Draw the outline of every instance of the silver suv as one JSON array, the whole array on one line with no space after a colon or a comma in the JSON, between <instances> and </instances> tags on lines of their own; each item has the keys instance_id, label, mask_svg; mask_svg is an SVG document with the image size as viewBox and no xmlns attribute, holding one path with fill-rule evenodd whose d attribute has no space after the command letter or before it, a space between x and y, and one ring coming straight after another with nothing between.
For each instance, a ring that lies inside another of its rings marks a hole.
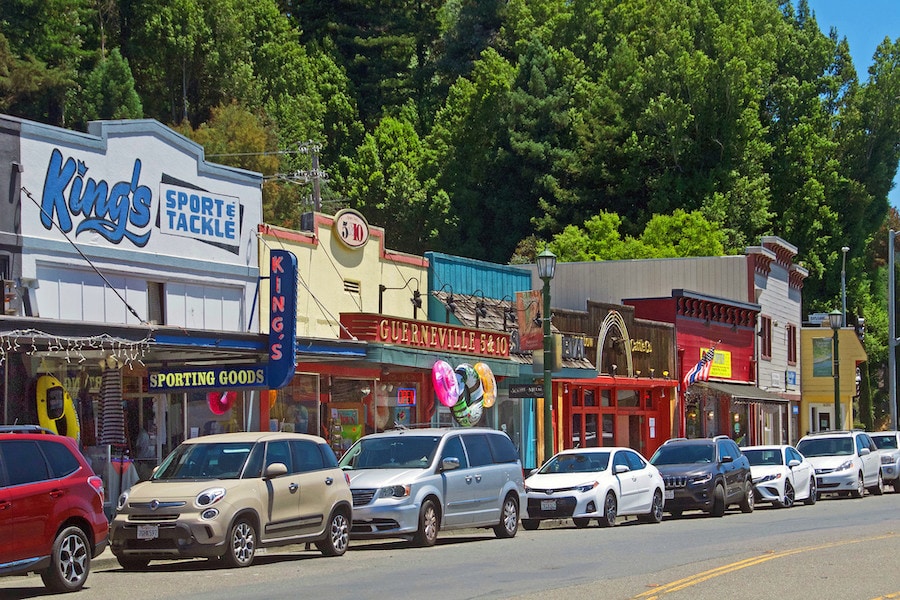
<instances>
[{"instance_id":1,"label":"silver suv","mask_svg":"<svg viewBox=\"0 0 900 600\"><path fill-rule=\"evenodd\" d=\"M870 435L878 449L881 457L881 462L882 476L885 484L893 487L895 493L900 493L900 432L895 431L872 432Z\"/></svg>"},{"instance_id":2,"label":"silver suv","mask_svg":"<svg viewBox=\"0 0 900 600\"><path fill-rule=\"evenodd\" d=\"M869 434L861 430L843 431L834 430L805 435L797 444L797 450L811 462L815 469L818 495L837 492L841 496L851 495L860 499L867 489L876 496L882 494L884 486L881 469L881 458L876 446Z\"/></svg>"},{"instance_id":3,"label":"silver suv","mask_svg":"<svg viewBox=\"0 0 900 600\"><path fill-rule=\"evenodd\" d=\"M516 536L520 509L524 500L523 473L517 450L504 432L481 428L445 428L441 429L395 430L365 436L356 442L340 460L340 465L349 476L353 500L353 522L351 538L403 537L420 546L434 546L439 529L492 527L497 537L510 538Z\"/></svg>"}]
</instances>

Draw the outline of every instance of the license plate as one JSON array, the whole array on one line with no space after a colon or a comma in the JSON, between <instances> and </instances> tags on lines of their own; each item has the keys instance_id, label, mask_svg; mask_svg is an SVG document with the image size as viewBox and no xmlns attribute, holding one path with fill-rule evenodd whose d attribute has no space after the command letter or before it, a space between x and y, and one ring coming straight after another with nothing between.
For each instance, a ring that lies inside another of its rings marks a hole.
<instances>
[{"instance_id":1,"label":"license plate","mask_svg":"<svg viewBox=\"0 0 900 600\"><path fill-rule=\"evenodd\" d=\"M557 503L555 499L548 499L544 500L541 500L541 511L555 511L557 507Z\"/></svg>"},{"instance_id":2,"label":"license plate","mask_svg":"<svg viewBox=\"0 0 900 600\"><path fill-rule=\"evenodd\" d=\"M669 500L674 499L674 490L665 490L664 494L665 498L665 499Z\"/></svg>"},{"instance_id":3,"label":"license plate","mask_svg":"<svg viewBox=\"0 0 900 600\"><path fill-rule=\"evenodd\" d=\"M150 540L158 538L158 525L138 525L137 530L137 539L142 540Z\"/></svg>"}]
</instances>

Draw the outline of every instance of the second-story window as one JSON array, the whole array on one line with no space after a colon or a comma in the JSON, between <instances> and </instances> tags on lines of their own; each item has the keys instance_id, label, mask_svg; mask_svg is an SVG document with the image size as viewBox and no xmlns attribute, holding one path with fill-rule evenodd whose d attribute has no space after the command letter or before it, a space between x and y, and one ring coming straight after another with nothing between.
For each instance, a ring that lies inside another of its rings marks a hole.
<instances>
[{"instance_id":1,"label":"second-story window","mask_svg":"<svg viewBox=\"0 0 900 600\"><path fill-rule=\"evenodd\" d=\"M772 355L772 321L770 317L764 316L760 316L760 330L759 334L760 338L760 358L770 360Z\"/></svg>"},{"instance_id":2,"label":"second-story window","mask_svg":"<svg viewBox=\"0 0 900 600\"><path fill-rule=\"evenodd\" d=\"M797 327L791 323L786 326L787 334L787 360L790 365L797 365Z\"/></svg>"}]
</instances>

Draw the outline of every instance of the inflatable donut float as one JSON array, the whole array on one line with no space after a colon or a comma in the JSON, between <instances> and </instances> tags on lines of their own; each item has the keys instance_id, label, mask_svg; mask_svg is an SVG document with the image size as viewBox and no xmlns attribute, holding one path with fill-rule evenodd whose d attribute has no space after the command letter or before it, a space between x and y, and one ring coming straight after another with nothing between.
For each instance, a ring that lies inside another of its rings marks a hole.
<instances>
[{"instance_id":1,"label":"inflatable donut float","mask_svg":"<svg viewBox=\"0 0 900 600\"><path fill-rule=\"evenodd\" d=\"M456 372L469 394L469 403L481 402L484 395L484 389L479 375L473 366L467 363L462 363L456 367Z\"/></svg>"},{"instance_id":2,"label":"inflatable donut float","mask_svg":"<svg viewBox=\"0 0 900 600\"><path fill-rule=\"evenodd\" d=\"M460 380L450 364L442 360L437 360L432 368L432 382L435 393L439 401L443 406L452 407L459 401L461 393Z\"/></svg>"},{"instance_id":3,"label":"inflatable donut float","mask_svg":"<svg viewBox=\"0 0 900 600\"><path fill-rule=\"evenodd\" d=\"M231 410L232 407L237 399L237 392L233 391L226 391L222 392L209 392L207 398L208 404L211 412L217 415L221 415Z\"/></svg>"},{"instance_id":4,"label":"inflatable donut float","mask_svg":"<svg viewBox=\"0 0 900 600\"><path fill-rule=\"evenodd\" d=\"M489 408L494 405L496 398L497 386L495 377L487 363L479 362L474 364L474 369L480 378L483 389L483 408Z\"/></svg>"}]
</instances>

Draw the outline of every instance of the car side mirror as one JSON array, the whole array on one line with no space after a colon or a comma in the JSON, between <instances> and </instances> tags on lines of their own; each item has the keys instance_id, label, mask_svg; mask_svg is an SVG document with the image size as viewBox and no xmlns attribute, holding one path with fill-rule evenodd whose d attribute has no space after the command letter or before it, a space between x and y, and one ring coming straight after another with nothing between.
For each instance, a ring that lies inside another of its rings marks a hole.
<instances>
[{"instance_id":1,"label":"car side mirror","mask_svg":"<svg viewBox=\"0 0 900 600\"><path fill-rule=\"evenodd\" d=\"M454 457L447 457L442 459L441 464L441 471L449 471L457 469L460 467L460 462L458 458Z\"/></svg>"},{"instance_id":2,"label":"car side mirror","mask_svg":"<svg viewBox=\"0 0 900 600\"><path fill-rule=\"evenodd\" d=\"M530 470L528 475L529 477L539 472L539 469L537 468Z\"/></svg>"},{"instance_id":3,"label":"car side mirror","mask_svg":"<svg viewBox=\"0 0 900 600\"><path fill-rule=\"evenodd\" d=\"M861 456L865 456L871 453L871 452L869 448L862 448L861 450L860 448L859 455Z\"/></svg>"},{"instance_id":4,"label":"car side mirror","mask_svg":"<svg viewBox=\"0 0 900 600\"><path fill-rule=\"evenodd\" d=\"M286 465L283 463L277 462L273 463L266 467L264 475L268 479L272 479L287 474L288 470Z\"/></svg>"},{"instance_id":5,"label":"car side mirror","mask_svg":"<svg viewBox=\"0 0 900 600\"><path fill-rule=\"evenodd\" d=\"M614 469L616 474L624 473L630 471L630 469L627 465L623 465L619 464L620 465L615 465Z\"/></svg>"},{"instance_id":6,"label":"car side mirror","mask_svg":"<svg viewBox=\"0 0 900 600\"><path fill-rule=\"evenodd\" d=\"M734 461L734 459L732 456L728 455L724 456L723 455L721 462L725 463L729 463Z\"/></svg>"},{"instance_id":7,"label":"car side mirror","mask_svg":"<svg viewBox=\"0 0 900 600\"><path fill-rule=\"evenodd\" d=\"M795 467L799 466L802 462L796 459L793 459L788 462L788 467L792 468Z\"/></svg>"}]
</instances>

